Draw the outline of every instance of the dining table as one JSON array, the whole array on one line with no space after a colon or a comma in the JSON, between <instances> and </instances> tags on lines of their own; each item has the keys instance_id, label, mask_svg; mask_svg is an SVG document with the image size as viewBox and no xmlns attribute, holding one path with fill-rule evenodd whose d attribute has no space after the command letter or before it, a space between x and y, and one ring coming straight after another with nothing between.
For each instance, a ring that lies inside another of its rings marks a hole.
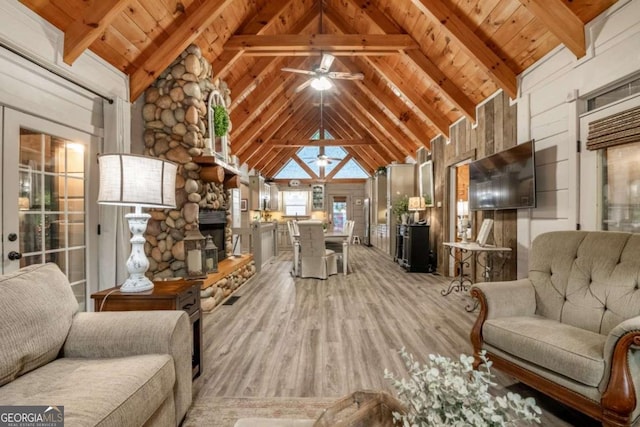
<instances>
[{"instance_id":1,"label":"dining table","mask_svg":"<svg viewBox=\"0 0 640 427\"><path fill-rule=\"evenodd\" d=\"M348 268L349 235L345 230L338 229L324 231L324 237L325 241L330 240L342 240L342 245L343 249L342 258L343 274L347 276ZM299 274L298 267L300 251L299 234L293 233L294 241L294 261L293 271L296 278Z\"/></svg>"}]
</instances>

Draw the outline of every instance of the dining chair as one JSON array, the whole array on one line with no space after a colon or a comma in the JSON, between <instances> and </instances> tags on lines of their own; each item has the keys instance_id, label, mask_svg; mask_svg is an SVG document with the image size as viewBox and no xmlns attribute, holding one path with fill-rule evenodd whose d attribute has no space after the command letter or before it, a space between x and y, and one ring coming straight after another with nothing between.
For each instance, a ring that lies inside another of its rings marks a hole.
<instances>
[{"instance_id":1,"label":"dining chair","mask_svg":"<svg viewBox=\"0 0 640 427\"><path fill-rule=\"evenodd\" d=\"M325 247L325 241L322 222L312 222L298 221L299 237L298 237L300 252L300 277L310 277L322 279L326 279L331 275L337 274L337 264L335 252Z\"/></svg>"},{"instance_id":2,"label":"dining chair","mask_svg":"<svg viewBox=\"0 0 640 427\"><path fill-rule=\"evenodd\" d=\"M347 220L343 229L344 233L347 237L341 240L327 240L325 245L327 249L333 250L336 254L341 263L345 263L344 256L344 245L345 241L349 246L351 243L355 222L354 220Z\"/></svg>"}]
</instances>

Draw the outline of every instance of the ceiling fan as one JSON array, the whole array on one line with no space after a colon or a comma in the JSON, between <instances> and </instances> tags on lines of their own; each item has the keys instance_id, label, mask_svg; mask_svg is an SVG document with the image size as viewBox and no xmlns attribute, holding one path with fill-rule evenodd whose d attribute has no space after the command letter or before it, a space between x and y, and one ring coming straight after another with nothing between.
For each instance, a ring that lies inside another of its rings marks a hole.
<instances>
[{"instance_id":1,"label":"ceiling fan","mask_svg":"<svg viewBox=\"0 0 640 427\"><path fill-rule=\"evenodd\" d=\"M334 85L331 82L332 79L357 80L365 79L363 73L354 73L329 71L330 68L335 58L334 56L328 53L323 53L321 61L319 66L313 70L307 70L285 67L281 69L283 71L309 75L311 78L297 87L294 91L297 93L309 86L320 91L328 89Z\"/></svg>"},{"instance_id":2,"label":"ceiling fan","mask_svg":"<svg viewBox=\"0 0 640 427\"><path fill-rule=\"evenodd\" d=\"M342 161L342 158L328 157L324 152L324 147L320 146L318 155L314 158L306 161L310 164L315 162L319 167L324 167L329 165L334 161ZM320 120L319 135L320 139L325 139L325 131L323 110L324 98L323 93L321 90L319 93L320 101L319 105L320 113Z\"/></svg>"},{"instance_id":3,"label":"ceiling fan","mask_svg":"<svg viewBox=\"0 0 640 427\"><path fill-rule=\"evenodd\" d=\"M297 87L295 93L299 92L310 86L319 91L330 89L333 85L330 80L334 79L355 80L363 80L365 76L361 73L337 72L329 70L335 58L333 55L323 52L319 66L311 70L307 70L285 67L281 69L283 71L309 75L311 78ZM319 34L323 34L323 5L324 1L320 1Z\"/></svg>"}]
</instances>

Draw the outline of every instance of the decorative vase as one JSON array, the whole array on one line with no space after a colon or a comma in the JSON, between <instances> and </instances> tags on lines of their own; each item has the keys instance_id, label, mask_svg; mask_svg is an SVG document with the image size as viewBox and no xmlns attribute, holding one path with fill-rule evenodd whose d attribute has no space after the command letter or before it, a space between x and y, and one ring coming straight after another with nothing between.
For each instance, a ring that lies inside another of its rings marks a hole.
<instances>
[{"instance_id":1,"label":"decorative vase","mask_svg":"<svg viewBox=\"0 0 640 427\"><path fill-rule=\"evenodd\" d=\"M408 219L409 215L407 213L403 213L402 215L401 213L401 221L402 225L406 225L408 223Z\"/></svg>"}]
</instances>

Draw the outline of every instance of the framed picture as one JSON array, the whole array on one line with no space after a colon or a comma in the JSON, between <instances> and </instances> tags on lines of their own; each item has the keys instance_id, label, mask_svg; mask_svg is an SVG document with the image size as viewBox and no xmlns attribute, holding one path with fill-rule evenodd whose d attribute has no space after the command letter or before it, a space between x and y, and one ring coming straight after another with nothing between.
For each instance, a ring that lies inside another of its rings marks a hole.
<instances>
[{"instance_id":1,"label":"framed picture","mask_svg":"<svg viewBox=\"0 0 640 427\"><path fill-rule=\"evenodd\" d=\"M246 212L248 209L248 199L241 199L240 204L240 209L242 212Z\"/></svg>"}]
</instances>

